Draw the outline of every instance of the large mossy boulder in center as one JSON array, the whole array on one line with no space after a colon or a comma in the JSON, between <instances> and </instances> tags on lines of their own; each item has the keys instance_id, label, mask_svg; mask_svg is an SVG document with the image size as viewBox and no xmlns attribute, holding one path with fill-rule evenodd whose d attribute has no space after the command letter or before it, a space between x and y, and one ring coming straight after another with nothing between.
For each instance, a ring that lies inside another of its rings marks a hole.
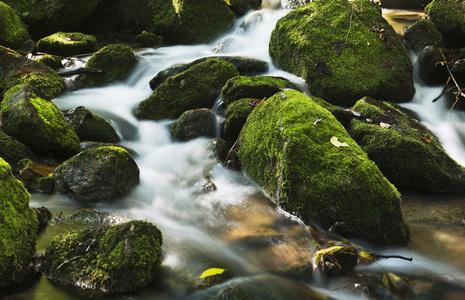
<instances>
[{"instance_id":1,"label":"large mossy boulder in center","mask_svg":"<svg viewBox=\"0 0 465 300\"><path fill-rule=\"evenodd\" d=\"M235 15L229 8L225 0L205 0L201 1L195 0L159 0L151 2L151 8L153 12L150 31L163 36L164 40L176 43L189 44L209 42L232 27L235 21Z\"/></svg>"},{"instance_id":2,"label":"large mossy boulder in center","mask_svg":"<svg viewBox=\"0 0 465 300\"><path fill-rule=\"evenodd\" d=\"M350 2L346 0L332 0L324 1L320 0L296 9L278 21L270 39L269 52L274 63L280 68L303 78L309 85L312 94L325 100L334 105L351 106L358 100L365 96L369 96L394 102L405 102L411 100L414 94L413 75L413 67L401 38L381 15L381 9L373 2L366 0Z\"/></svg>"},{"instance_id":3,"label":"large mossy boulder in center","mask_svg":"<svg viewBox=\"0 0 465 300\"><path fill-rule=\"evenodd\" d=\"M2 99L5 92L12 87L22 83L26 83L33 87L36 94L45 99L50 100L58 96L65 90L66 86L64 80L60 77L49 67L44 64L37 61L31 60L8 48L0 46L0 99Z\"/></svg>"},{"instance_id":4,"label":"large mossy boulder in center","mask_svg":"<svg viewBox=\"0 0 465 300\"><path fill-rule=\"evenodd\" d=\"M441 33L448 44L445 46L454 47L465 47L465 5L463 1L459 0L433 0L425 9L425 13L427 16L434 24Z\"/></svg>"},{"instance_id":5,"label":"large mossy boulder in center","mask_svg":"<svg viewBox=\"0 0 465 300\"><path fill-rule=\"evenodd\" d=\"M83 88L101 86L120 81L126 79L137 62L137 58L132 48L122 44L111 44L104 47L92 55L92 56L87 62L85 66L87 68L101 69L102 73L89 73L81 74L76 80L76 85Z\"/></svg>"},{"instance_id":6,"label":"large mossy boulder in center","mask_svg":"<svg viewBox=\"0 0 465 300\"><path fill-rule=\"evenodd\" d=\"M406 109L390 103L379 101L366 97L357 102L353 109L361 113L364 120L352 119L348 131L351 136L378 166L383 174L398 188L406 188L429 192L465 193L465 168L456 163L443 149L436 136L411 115ZM365 120L371 120L371 124Z\"/></svg>"},{"instance_id":7,"label":"large mossy boulder in center","mask_svg":"<svg viewBox=\"0 0 465 300\"><path fill-rule=\"evenodd\" d=\"M79 152L79 139L76 133L73 129L66 121L64 117L56 105L51 102L38 97L30 87L26 84L21 84L12 88L6 93L1 105L2 123L4 132L9 135L15 138L29 147L35 152L39 154L46 155L51 154L60 157L67 158Z\"/></svg>"},{"instance_id":8,"label":"large mossy boulder in center","mask_svg":"<svg viewBox=\"0 0 465 300\"><path fill-rule=\"evenodd\" d=\"M22 19L28 26L30 33L37 39L54 33L58 31L74 31L87 17L97 6L102 0L44 0L39 3L35 0L24 0L20 1L16 0L2 0L7 4L19 12L19 14Z\"/></svg>"},{"instance_id":9,"label":"large mossy boulder in center","mask_svg":"<svg viewBox=\"0 0 465 300\"><path fill-rule=\"evenodd\" d=\"M0 45L13 49L17 49L21 47L30 37L25 24L21 20L16 14L14 10L9 6L2 2L0 2Z\"/></svg>"},{"instance_id":10,"label":"large mossy boulder in center","mask_svg":"<svg viewBox=\"0 0 465 300\"><path fill-rule=\"evenodd\" d=\"M46 249L46 274L53 280L65 283L70 283L81 288L94 289L105 294L135 291L150 284L154 279L161 262L162 234L158 228L152 224L144 221L132 221L116 225L105 224L87 229L64 234L57 236Z\"/></svg>"},{"instance_id":11,"label":"large mossy boulder in center","mask_svg":"<svg viewBox=\"0 0 465 300\"><path fill-rule=\"evenodd\" d=\"M229 79L239 75L238 71L232 64L216 58L203 61L176 75L170 77L157 87L150 97L140 102L135 111L136 118L143 119L158 120L167 118L172 119L177 118L183 113L188 110L199 108L211 108L218 97L223 87Z\"/></svg>"},{"instance_id":12,"label":"large mossy boulder in center","mask_svg":"<svg viewBox=\"0 0 465 300\"><path fill-rule=\"evenodd\" d=\"M38 228L38 222L35 213L29 206L29 202L30 196L24 187L12 174L9 164L0 157L0 258L0 288L16 283L23 279L29 274L28 267L32 260L35 249L35 244Z\"/></svg>"},{"instance_id":13,"label":"large mossy boulder in center","mask_svg":"<svg viewBox=\"0 0 465 300\"><path fill-rule=\"evenodd\" d=\"M59 32L43 38L38 41L37 46L38 51L54 55L65 56L63 57L71 56L79 54L84 54L93 52L95 47L96 39L94 36L80 33L78 32Z\"/></svg>"},{"instance_id":14,"label":"large mossy boulder in center","mask_svg":"<svg viewBox=\"0 0 465 300\"><path fill-rule=\"evenodd\" d=\"M139 168L129 153L121 147L103 146L98 148L88 149L83 151L62 163L55 171L55 187L57 192L69 195L71 197L81 201L92 202L111 201L121 197L128 193L133 187L139 183Z\"/></svg>"},{"instance_id":15,"label":"large mossy boulder in center","mask_svg":"<svg viewBox=\"0 0 465 300\"><path fill-rule=\"evenodd\" d=\"M338 232L344 236L361 238L376 244L390 244L405 245L409 239L409 230L402 218L400 207L401 198L399 192L381 173L377 166L357 144L330 112L318 105L309 97L297 91L288 91L278 93L260 104L251 113L238 141L239 150L238 154L244 171L268 193L277 204L287 211L301 217L304 221L317 223L328 229L337 222L345 223Z\"/></svg>"}]
</instances>

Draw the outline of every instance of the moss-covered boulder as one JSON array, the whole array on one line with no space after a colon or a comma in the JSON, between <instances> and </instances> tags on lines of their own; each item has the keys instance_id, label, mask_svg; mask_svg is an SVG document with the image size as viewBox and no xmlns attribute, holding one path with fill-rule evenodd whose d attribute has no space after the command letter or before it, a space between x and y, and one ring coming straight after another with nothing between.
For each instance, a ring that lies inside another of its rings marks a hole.
<instances>
[{"instance_id":1,"label":"moss-covered boulder","mask_svg":"<svg viewBox=\"0 0 465 300\"><path fill-rule=\"evenodd\" d=\"M269 97L282 90L287 88L298 89L296 85L288 80L280 77L262 76L236 76L238 77L231 78L222 89L221 97L224 104L227 106L236 100L244 98L250 98L261 99Z\"/></svg>"},{"instance_id":2,"label":"moss-covered boulder","mask_svg":"<svg viewBox=\"0 0 465 300\"><path fill-rule=\"evenodd\" d=\"M204 57L187 64L176 64L169 67L159 72L156 76L151 79L149 83L152 90L154 90L169 77L176 75L186 70L195 65L208 59L215 58L223 60L232 64L236 67L240 75L255 75L267 72L269 68L269 66L267 62L260 60L246 57L232 56L213 56L211 57Z\"/></svg>"},{"instance_id":3,"label":"moss-covered boulder","mask_svg":"<svg viewBox=\"0 0 465 300\"><path fill-rule=\"evenodd\" d=\"M217 127L216 115L208 109L202 108L200 109L188 110L181 115L176 121L171 124L170 131L171 134L174 139L180 141L186 141L200 137L216 137Z\"/></svg>"},{"instance_id":4,"label":"moss-covered boulder","mask_svg":"<svg viewBox=\"0 0 465 300\"><path fill-rule=\"evenodd\" d=\"M22 83L26 83L33 87L36 94L45 99L50 100L63 93L66 87L64 80L59 76L49 67L44 64L37 61L31 60L8 48L0 46L0 99L2 99L5 92L12 87Z\"/></svg>"},{"instance_id":5,"label":"moss-covered boulder","mask_svg":"<svg viewBox=\"0 0 465 300\"><path fill-rule=\"evenodd\" d=\"M2 2L0 2L0 45L13 49L17 49L21 47L24 43L30 39L28 31L25 25L17 15L15 11L9 6Z\"/></svg>"},{"instance_id":6,"label":"moss-covered boulder","mask_svg":"<svg viewBox=\"0 0 465 300\"><path fill-rule=\"evenodd\" d=\"M31 262L35 249L35 243L38 227L38 222L35 213L29 206L29 202L30 196L24 187L12 174L9 164L0 157L0 250L0 288L16 283L23 279L29 274L28 267Z\"/></svg>"},{"instance_id":7,"label":"moss-covered boulder","mask_svg":"<svg viewBox=\"0 0 465 300\"><path fill-rule=\"evenodd\" d=\"M8 135L2 130L0 130L0 157L4 159L5 161L9 163L13 170L17 172L20 168L19 162L24 159L35 160L35 155L31 149L24 144L20 142L16 139Z\"/></svg>"},{"instance_id":8,"label":"moss-covered boulder","mask_svg":"<svg viewBox=\"0 0 465 300\"><path fill-rule=\"evenodd\" d=\"M79 106L68 111L64 114L66 120L73 128L76 132L78 136L81 141L92 141L108 143L116 143L120 141L119 137L115 130L109 122L109 121L101 117L94 114L83 106Z\"/></svg>"},{"instance_id":9,"label":"moss-covered boulder","mask_svg":"<svg viewBox=\"0 0 465 300\"><path fill-rule=\"evenodd\" d=\"M63 64L61 59L59 57L51 55L46 54L38 58L37 61L42 63L46 65L55 70L62 68L63 68Z\"/></svg>"},{"instance_id":10,"label":"moss-covered boulder","mask_svg":"<svg viewBox=\"0 0 465 300\"><path fill-rule=\"evenodd\" d=\"M229 0L230 6L231 11L232 11L238 16L242 16L244 15L251 10L255 10L260 8L262 4L262 0Z\"/></svg>"},{"instance_id":11,"label":"moss-covered boulder","mask_svg":"<svg viewBox=\"0 0 465 300\"><path fill-rule=\"evenodd\" d=\"M371 124L364 120L352 120L348 129L351 136L377 165L383 174L397 187L407 188L430 192L464 193L465 189L465 169L448 156L444 151L436 136L410 115L408 111L398 106L385 102L381 102L367 97L358 101L353 109L362 113L363 117L372 120Z\"/></svg>"},{"instance_id":12,"label":"moss-covered boulder","mask_svg":"<svg viewBox=\"0 0 465 300\"><path fill-rule=\"evenodd\" d=\"M129 153L121 147L103 146L98 148L85 150L62 163L56 170L55 175L56 191L70 196L75 199L88 202L97 202L114 200L125 195L135 186L139 183L139 168Z\"/></svg>"},{"instance_id":13,"label":"moss-covered boulder","mask_svg":"<svg viewBox=\"0 0 465 300\"><path fill-rule=\"evenodd\" d=\"M219 59L207 59L174 76L171 76L156 88L151 96L139 103L135 111L136 118L156 120L167 118L177 118L185 111L198 108L211 108L219 95L222 88L229 79L239 75L237 69L231 64Z\"/></svg>"},{"instance_id":14,"label":"moss-covered boulder","mask_svg":"<svg viewBox=\"0 0 465 300\"><path fill-rule=\"evenodd\" d=\"M442 40L442 36L435 26L430 20L423 19L418 21L404 29L404 39L407 43L408 47L417 53L421 51L424 47L432 45L441 46L443 42Z\"/></svg>"},{"instance_id":15,"label":"moss-covered boulder","mask_svg":"<svg viewBox=\"0 0 465 300\"><path fill-rule=\"evenodd\" d=\"M39 97L34 92L27 84L21 84L12 88L6 93L1 105L2 123L4 132L9 135L12 136L29 147L36 153L45 155L50 154L60 157L67 158L79 152L79 139L76 133L67 122L55 104Z\"/></svg>"},{"instance_id":16,"label":"moss-covered boulder","mask_svg":"<svg viewBox=\"0 0 465 300\"><path fill-rule=\"evenodd\" d=\"M410 101L414 94L413 75L413 68L409 57L401 39L396 33L390 24L382 17L380 8L373 2L366 0L359 2L350 2L346 0L331 0L327 1L315 1L305 6L296 9L278 21L270 39L269 52L273 61L277 66L302 78L308 82L312 94L325 100L335 105L351 106L358 100L367 95L388 101L399 102Z\"/></svg>"},{"instance_id":17,"label":"moss-covered boulder","mask_svg":"<svg viewBox=\"0 0 465 300\"><path fill-rule=\"evenodd\" d=\"M447 70L446 66L439 64L444 61L443 53L448 51L445 49L441 49L435 45L431 45L423 48L420 53L417 59L417 70L418 76L425 84L430 85L444 85L449 78L449 74Z\"/></svg>"},{"instance_id":18,"label":"moss-covered boulder","mask_svg":"<svg viewBox=\"0 0 465 300\"><path fill-rule=\"evenodd\" d=\"M54 33L58 31L66 31L70 32L75 30L87 17L96 7L102 0L45 0L39 4L34 0L25 0L21 1L13 0L4 0L2 1L9 5L17 11L24 22L29 26L28 28L31 34L37 39Z\"/></svg>"},{"instance_id":19,"label":"moss-covered boulder","mask_svg":"<svg viewBox=\"0 0 465 300\"><path fill-rule=\"evenodd\" d=\"M132 221L116 225L105 224L87 229L64 234L57 236L46 249L46 273L52 280L65 283L69 283L85 289L95 289L106 294L134 291L150 284L154 279L161 262L162 234L158 228L152 224L144 221Z\"/></svg>"},{"instance_id":20,"label":"moss-covered boulder","mask_svg":"<svg viewBox=\"0 0 465 300\"><path fill-rule=\"evenodd\" d=\"M223 129L224 132L228 141L234 143L243 127L246 122L249 115L252 111L254 107L250 104L257 99L249 98L243 98L235 101L229 105L227 107L225 114L225 121Z\"/></svg>"},{"instance_id":21,"label":"moss-covered boulder","mask_svg":"<svg viewBox=\"0 0 465 300\"><path fill-rule=\"evenodd\" d=\"M85 66L87 68L94 68L101 69L102 73L88 73L82 74L75 80L78 87L90 87L101 86L126 79L137 62L137 58L132 48L122 44L111 44L104 47L92 55L92 56L87 62Z\"/></svg>"},{"instance_id":22,"label":"moss-covered boulder","mask_svg":"<svg viewBox=\"0 0 465 300\"><path fill-rule=\"evenodd\" d=\"M168 1L164 0L152 1L151 7L154 13L151 20L151 26L150 31L163 36L166 41L177 43L188 44L209 42L232 27L235 21L235 15L229 8L227 4L224 0L205 0L201 1L195 0L174 0Z\"/></svg>"},{"instance_id":23,"label":"moss-covered boulder","mask_svg":"<svg viewBox=\"0 0 465 300\"><path fill-rule=\"evenodd\" d=\"M433 22L448 44L445 46L458 47L465 47L465 4L460 0L433 0L425 9L425 13L429 19Z\"/></svg>"},{"instance_id":24,"label":"moss-covered boulder","mask_svg":"<svg viewBox=\"0 0 465 300\"><path fill-rule=\"evenodd\" d=\"M94 36L77 32L58 32L43 38L38 41L37 46L38 51L54 55L64 56L65 57L80 54L90 53L94 51L96 40Z\"/></svg>"},{"instance_id":25,"label":"moss-covered boulder","mask_svg":"<svg viewBox=\"0 0 465 300\"><path fill-rule=\"evenodd\" d=\"M140 44L143 47L154 47L159 46L164 43L163 42L163 37L162 37L151 32L144 32L142 33L137 35L136 38L136 42Z\"/></svg>"},{"instance_id":26,"label":"moss-covered boulder","mask_svg":"<svg viewBox=\"0 0 465 300\"><path fill-rule=\"evenodd\" d=\"M349 135L344 128L329 111L319 106L309 97L296 91L279 92L260 104L251 112L246 125L239 138L239 149L238 154L245 172L266 191L280 207L299 216L305 221L321 224L324 228L328 228L336 222L345 222L340 231L341 235L361 238L377 244L406 244L409 238L409 229L403 221L400 209L400 195L396 188L383 176L376 165Z\"/></svg>"}]
</instances>

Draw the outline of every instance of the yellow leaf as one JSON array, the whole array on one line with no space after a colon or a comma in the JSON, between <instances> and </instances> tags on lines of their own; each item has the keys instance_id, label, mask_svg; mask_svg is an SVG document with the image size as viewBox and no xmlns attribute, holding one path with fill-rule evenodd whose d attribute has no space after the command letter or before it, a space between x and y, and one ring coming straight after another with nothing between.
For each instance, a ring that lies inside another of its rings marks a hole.
<instances>
[{"instance_id":1,"label":"yellow leaf","mask_svg":"<svg viewBox=\"0 0 465 300\"><path fill-rule=\"evenodd\" d=\"M215 275L221 274L226 270L219 268L212 268L205 270L200 276L199 278L204 278L209 277Z\"/></svg>"},{"instance_id":2,"label":"yellow leaf","mask_svg":"<svg viewBox=\"0 0 465 300\"><path fill-rule=\"evenodd\" d=\"M347 147L349 146L346 142L342 142L338 141L338 138L334 136L332 136L330 140L331 143L336 147Z\"/></svg>"},{"instance_id":3,"label":"yellow leaf","mask_svg":"<svg viewBox=\"0 0 465 300\"><path fill-rule=\"evenodd\" d=\"M359 254L359 256L371 261L374 261L374 257L373 257L372 253L371 253L367 251L360 251Z\"/></svg>"},{"instance_id":4,"label":"yellow leaf","mask_svg":"<svg viewBox=\"0 0 465 300\"><path fill-rule=\"evenodd\" d=\"M317 251L315 256L314 265L314 270L320 264L322 259L325 254L327 254L331 255L340 250L344 248L343 246L334 246L327 248Z\"/></svg>"},{"instance_id":5,"label":"yellow leaf","mask_svg":"<svg viewBox=\"0 0 465 300\"><path fill-rule=\"evenodd\" d=\"M226 3L230 6L231 6L231 4L229 0L225 0Z\"/></svg>"}]
</instances>

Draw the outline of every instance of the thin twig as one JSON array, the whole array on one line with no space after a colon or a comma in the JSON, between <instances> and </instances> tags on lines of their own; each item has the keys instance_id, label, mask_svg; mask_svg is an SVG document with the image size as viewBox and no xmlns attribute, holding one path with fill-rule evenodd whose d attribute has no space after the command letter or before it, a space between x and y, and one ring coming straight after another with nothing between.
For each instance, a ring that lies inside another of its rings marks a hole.
<instances>
[{"instance_id":1,"label":"thin twig","mask_svg":"<svg viewBox=\"0 0 465 300\"><path fill-rule=\"evenodd\" d=\"M446 63L447 61L441 49L442 48L438 48L444 60L443 66L444 65L445 65L447 70L457 89L456 101L454 103L451 108L450 112L452 112L453 108L454 108L458 101L460 96L464 97L465 99L465 94L460 87L455 79L455 78L450 70L449 65Z\"/></svg>"},{"instance_id":2,"label":"thin twig","mask_svg":"<svg viewBox=\"0 0 465 300\"><path fill-rule=\"evenodd\" d=\"M61 268L64 264L68 263L78 258L81 258L81 256L76 256L70 259L71 260L66 260L61 264L57 267L57 270Z\"/></svg>"},{"instance_id":3,"label":"thin twig","mask_svg":"<svg viewBox=\"0 0 465 300\"><path fill-rule=\"evenodd\" d=\"M350 22L348 31L345 38L345 41L349 40L348 39L349 34L352 26L353 12L354 5L351 5L351 11Z\"/></svg>"}]
</instances>

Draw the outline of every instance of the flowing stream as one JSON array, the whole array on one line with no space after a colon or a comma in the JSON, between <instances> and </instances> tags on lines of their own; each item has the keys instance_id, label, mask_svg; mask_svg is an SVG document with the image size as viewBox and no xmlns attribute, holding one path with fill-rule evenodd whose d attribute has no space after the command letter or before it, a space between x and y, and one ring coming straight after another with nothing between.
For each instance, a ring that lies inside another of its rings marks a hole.
<instances>
[{"instance_id":1,"label":"flowing stream","mask_svg":"<svg viewBox=\"0 0 465 300\"><path fill-rule=\"evenodd\" d=\"M221 55L237 55L257 58L271 63L268 75L285 77L299 84L303 83L301 79L273 67L268 52L268 41L276 21L290 11L264 9L249 14L238 20L235 27L225 36L211 44L188 46L174 46L155 49L141 49L136 52L140 59L136 68L125 82L101 88L85 89L66 93L53 101L63 110L83 106L96 114L110 119L122 139L122 145L132 150L140 171L141 182L131 193L120 202L111 205L103 204L92 206L95 210L106 213L118 220L145 219L159 227L164 237L164 265L181 275L198 274L211 267L226 268L237 281L253 274L265 274L266 258L251 254L252 248L248 246L232 246L228 241L238 240L254 230L270 227L285 234L297 234L305 229L298 220L274 208L259 187L241 173L229 170L211 160L205 151L209 140L201 138L185 143L173 142L170 137L169 126L173 120L153 121L138 121L132 114L132 109L151 94L148 81L160 71L174 64L187 63L204 56L219 55L211 51L218 42L228 40L227 46ZM392 253L412 257L414 261L386 260L381 266L391 271L406 274L423 274L449 282L465 285L465 263L463 247L460 243L465 237L462 224L456 224L451 228L438 227L434 222L411 222L412 241L409 247L392 249L373 249L380 253ZM430 103L439 93L441 88L428 88L416 83L417 91L414 101L405 105L418 113L421 119L439 136L449 154L460 163L465 165L465 153L461 137L464 124L460 113L454 112L451 116L447 107L439 103ZM403 195L405 215L410 218L422 207L429 205L435 209L446 209L450 206L464 211L464 195L433 195L405 191ZM77 295L53 284L43 275L38 282L29 285L5 299L81 299ZM68 215L82 206L65 196L32 194L31 207L45 206L51 210L54 216ZM155 284L129 296L112 296L108 299L181 299L189 294L188 288L166 288ZM339 280L322 285L315 282L299 282L304 287L308 286L337 299L358 299L357 295L338 290L343 284ZM74 229L62 223L50 224L38 239L37 251L42 253L52 236ZM210 170L217 190L211 193L200 193L196 183L200 181L205 168ZM385 272L378 264L358 267L360 272ZM295 287L282 278L282 289L292 292ZM387 11L388 16L394 18L395 11ZM411 13L409 17L415 19L419 16Z\"/></svg>"}]
</instances>

